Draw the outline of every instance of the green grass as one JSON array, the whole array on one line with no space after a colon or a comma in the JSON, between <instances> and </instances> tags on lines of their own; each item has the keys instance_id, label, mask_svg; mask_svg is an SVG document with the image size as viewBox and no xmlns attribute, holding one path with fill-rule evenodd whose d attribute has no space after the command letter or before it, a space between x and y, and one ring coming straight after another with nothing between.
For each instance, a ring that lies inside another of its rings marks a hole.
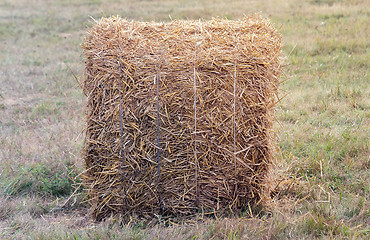
<instances>
[{"instance_id":1,"label":"green grass","mask_svg":"<svg viewBox=\"0 0 370 240\"><path fill-rule=\"evenodd\" d=\"M42 1L6 0L0 3L0 226L0 239L227 239L313 239L368 239L370 232L369 187L370 148L369 144L370 94L369 8L366 0L248 1L237 0L229 1L211 0L193 1L121 1L117 0L103 1ZM123 224L119 219L111 218L101 223L93 223L89 218L84 193L80 187L83 166L80 153L83 143L83 128L85 99L71 71L81 78L83 73L83 57L80 47L86 28L92 24L90 16L97 19L102 16L119 15L130 19L150 21L167 21L171 19L209 19L220 15L233 20L256 11L271 19L276 27L281 27L284 42L283 51L286 57L285 72L282 76L281 96L285 96L275 110L279 123L275 125L277 136L276 167L272 173L276 187L272 209L264 214L253 216L247 211L240 216L228 218L204 218L198 215L189 221L173 223L163 220L154 219L149 222L132 218L131 224Z\"/></svg>"},{"instance_id":2,"label":"green grass","mask_svg":"<svg viewBox=\"0 0 370 240\"><path fill-rule=\"evenodd\" d=\"M9 177L8 175L9 182L3 181L3 194L13 196L21 196L33 194L34 195L40 195L42 196L49 195L57 197L63 197L68 196L73 193L73 189L74 185L80 183L81 181L78 177L76 180L75 171L70 166L66 166L66 169L62 170L57 169L56 171L48 166L44 164L35 164L27 168L23 167L16 171L18 175Z\"/></svg>"}]
</instances>

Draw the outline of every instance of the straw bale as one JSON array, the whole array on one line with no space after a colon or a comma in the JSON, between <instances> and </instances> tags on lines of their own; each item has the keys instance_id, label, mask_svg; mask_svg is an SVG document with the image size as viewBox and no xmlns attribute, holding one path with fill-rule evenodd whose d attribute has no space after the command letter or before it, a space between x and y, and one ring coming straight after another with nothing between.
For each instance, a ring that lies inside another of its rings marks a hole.
<instances>
[{"instance_id":1,"label":"straw bale","mask_svg":"<svg viewBox=\"0 0 370 240\"><path fill-rule=\"evenodd\" d=\"M208 21L179 20L163 23L128 21L118 17L102 18L90 29L82 45L86 58L85 76L83 88L88 98L86 119L87 123L84 156L87 169L85 176L93 218L100 220L113 213L136 214L143 216L158 214L188 215L200 210L207 212L212 211L236 210L262 203L268 198L269 190L264 184L272 159L272 137L273 109L279 84L281 37L269 21L258 16L251 16L238 21L215 19ZM157 146L157 82L158 86L159 122L159 146ZM120 106L122 110L122 136L120 125ZM157 161L158 151L160 156L159 165Z\"/></svg>"}]
</instances>

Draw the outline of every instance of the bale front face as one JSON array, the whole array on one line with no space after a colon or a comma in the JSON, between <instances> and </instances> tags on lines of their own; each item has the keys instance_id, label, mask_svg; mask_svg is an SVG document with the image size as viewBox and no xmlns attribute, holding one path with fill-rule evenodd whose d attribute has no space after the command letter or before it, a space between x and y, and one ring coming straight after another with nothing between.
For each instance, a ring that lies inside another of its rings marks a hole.
<instances>
[{"instance_id":1,"label":"bale front face","mask_svg":"<svg viewBox=\"0 0 370 240\"><path fill-rule=\"evenodd\" d=\"M102 19L90 30L83 44L86 60L84 91L88 95L86 140L84 157L87 169L86 177L93 216L98 220L112 213L135 213L141 215L157 213L188 214L200 209L215 211L226 209L237 209L261 201L267 193L264 183L272 159L271 144L272 109L277 91L280 66L280 36L269 22L258 17L250 17L240 21L214 20L205 22L197 21L174 21L167 23L130 22L119 18Z\"/></svg>"}]
</instances>

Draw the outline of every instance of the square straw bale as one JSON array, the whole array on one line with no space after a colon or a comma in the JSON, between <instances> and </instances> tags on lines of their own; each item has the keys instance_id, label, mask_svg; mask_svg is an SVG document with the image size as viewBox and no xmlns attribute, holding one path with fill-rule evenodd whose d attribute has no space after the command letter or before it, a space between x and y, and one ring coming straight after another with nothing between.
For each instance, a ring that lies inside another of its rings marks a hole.
<instances>
[{"instance_id":1,"label":"square straw bale","mask_svg":"<svg viewBox=\"0 0 370 240\"><path fill-rule=\"evenodd\" d=\"M222 19L205 21L178 20L164 23L129 21L118 17L102 18L90 29L82 45L86 57L83 90L88 99L86 115L86 136L84 150L84 158L87 170L85 176L92 215L97 221L111 214L136 214L144 216L158 214L188 215L200 210L211 211L237 210L263 203L268 199L269 190L266 184L267 173L272 163L272 141L273 107L276 103L281 61L281 36L269 21L257 15L237 21Z\"/></svg>"}]
</instances>

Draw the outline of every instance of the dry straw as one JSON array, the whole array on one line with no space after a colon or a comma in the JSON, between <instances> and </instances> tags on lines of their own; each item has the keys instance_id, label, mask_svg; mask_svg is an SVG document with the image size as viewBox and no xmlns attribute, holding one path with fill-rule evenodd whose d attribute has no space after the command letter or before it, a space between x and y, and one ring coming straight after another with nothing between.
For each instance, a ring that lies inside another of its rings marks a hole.
<instances>
[{"instance_id":1,"label":"dry straw","mask_svg":"<svg viewBox=\"0 0 370 240\"><path fill-rule=\"evenodd\" d=\"M269 21L256 16L236 21L217 19L206 21L174 21L162 23L128 21L120 18L103 18L90 29L82 45L86 56L84 91L88 97L87 112L87 125L84 155L87 171L85 176L93 217L98 220L115 213L146 215L160 214L187 215L200 210L208 212L240 209L262 203L268 198L269 190L266 186L266 177L272 161L272 133L273 111L279 82L281 37Z\"/></svg>"}]
</instances>

